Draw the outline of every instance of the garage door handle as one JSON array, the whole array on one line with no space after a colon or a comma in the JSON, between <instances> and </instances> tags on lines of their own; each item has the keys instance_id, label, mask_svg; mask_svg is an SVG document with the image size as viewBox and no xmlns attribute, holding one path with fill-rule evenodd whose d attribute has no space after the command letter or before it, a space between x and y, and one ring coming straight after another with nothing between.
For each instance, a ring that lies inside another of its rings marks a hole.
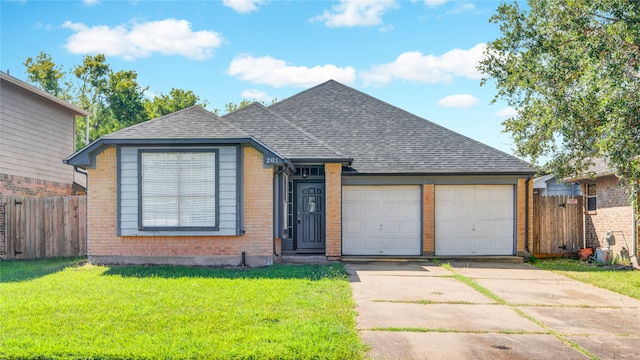
<instances>
[{"instance_id":1,"label":"garage door handle","mask_svg":"<svg viewBox=\"0 0 640 360\"><path fill-rule=\"evenodd\" d=\"M298 214L297 223L300 224L301 222L300 212L298 212Z\"/></svg>"}]
</instances>

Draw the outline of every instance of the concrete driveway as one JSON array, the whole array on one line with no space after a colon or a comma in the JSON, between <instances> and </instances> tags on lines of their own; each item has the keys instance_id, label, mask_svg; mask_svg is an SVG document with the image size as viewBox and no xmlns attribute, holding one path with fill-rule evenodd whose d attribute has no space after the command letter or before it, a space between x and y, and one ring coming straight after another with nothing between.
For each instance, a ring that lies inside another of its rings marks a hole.
<instances>
[{"instance_id":1,"label":"concrete driveway","mask_svg":"<svg viewBox=\"0 0 640 360\"><path fill-rule=\"evenodd\" d=\"M452 263L450 268L424 262L368 262L364 263L344 263L350 275L356 307L358 325L362 340L370 346L369 358L377 359L640 359L640 301L586 284L525 264L483 263Z\"/></svg>"}]
</instances>

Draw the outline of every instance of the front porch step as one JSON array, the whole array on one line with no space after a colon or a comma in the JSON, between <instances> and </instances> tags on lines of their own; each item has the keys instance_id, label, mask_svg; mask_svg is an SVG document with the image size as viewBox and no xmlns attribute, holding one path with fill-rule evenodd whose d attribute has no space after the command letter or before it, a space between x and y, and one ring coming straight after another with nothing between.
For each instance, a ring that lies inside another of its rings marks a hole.
<instances>
[{"instance_id":1,"label":"front porch step","mask_svg":"<svg viewBox=\"0 0 640 360\"><path fill-rule=\"evenodd\" d=\"M326 256L322 255L290 254L283 254L281 259L281 263L294 264L324 264L329 263Z\"/></svg>"}]
</instances>

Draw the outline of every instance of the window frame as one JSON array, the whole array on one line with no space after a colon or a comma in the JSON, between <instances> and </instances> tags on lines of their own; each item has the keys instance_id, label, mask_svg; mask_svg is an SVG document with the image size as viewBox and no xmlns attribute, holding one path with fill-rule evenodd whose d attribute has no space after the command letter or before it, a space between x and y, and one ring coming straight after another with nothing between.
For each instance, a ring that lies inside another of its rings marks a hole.
<instances>
[{"instance_id":1,"label":"window frame","mask_svg":"<svg viewBox=\"0 0 640 360\"><path fill-rule=\"evenodd\" d=\"M220 158L218 149L192 148L168 149L138 149L138 161L137 165L138 169L138 229L141 231L176 231L180 232L207 231L218 231L220 222L219 201L220 203L219 190L219 181L220 177L219 170L219 166ZM214 197L215 201L214 208L214 226L144 226L143 221L143 179L142 158L144 153L212 153L214 156L214 169L215 173L214 178Z\"/></svg>"},{"instance_id":2,"label":"window frame","mask_svg":"<svg viewBox=\"0 0 640 360\"><path fill-rule=\"evenodd\" d=\"M595 183L587 183L585 187L585 197L586 199L585 204L586 210L588 214L595 214L597 211L597 184ZM593 187L594 193L594 195L589 195L591 187ZM590 200L593 200L593 208L590 208Z\"/></svg>"}]
</instances>

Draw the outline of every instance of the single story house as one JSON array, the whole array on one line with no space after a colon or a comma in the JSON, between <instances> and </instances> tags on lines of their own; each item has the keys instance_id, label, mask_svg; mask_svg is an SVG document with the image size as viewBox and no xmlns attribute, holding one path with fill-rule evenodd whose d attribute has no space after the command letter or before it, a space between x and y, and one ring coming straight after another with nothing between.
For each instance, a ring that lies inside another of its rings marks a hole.
<instances>
[{"instance_id":1,"label":"single story house","mask_svg":"<svg viewBox=\"0 0 640 360\"><path fill-rule=\"evenodd\" d=\"M88 208L88 255L91 263L236 265L267 265L279 260L282 253L320 254L332 260L352 256L437 256L518 255L527 252L531 235L532 175L536 172L521 160L337 82L330 80L268 107L256 103L221 117L195 106L109 134L67 158L65 163L86 169L89 175Z\"/></svg>"},{"instance_id":2,"label":"single story house","mask_svg":"<svg viewBox=\"0 0 640 360\"><path fill-rule=\"evenodd\" d=\"M611 168L603 158L592 159L593 164L586 173L570 180L580 182L584 201L584 235L585 247L598 248L609 248L611 257L616 257L620 259L629 259L638 267L638 258L640 251L638 244L638 238L639 226L634 209L629 202L629 195L616 176L615 170Z\"/></svg>"}]
</instances>

